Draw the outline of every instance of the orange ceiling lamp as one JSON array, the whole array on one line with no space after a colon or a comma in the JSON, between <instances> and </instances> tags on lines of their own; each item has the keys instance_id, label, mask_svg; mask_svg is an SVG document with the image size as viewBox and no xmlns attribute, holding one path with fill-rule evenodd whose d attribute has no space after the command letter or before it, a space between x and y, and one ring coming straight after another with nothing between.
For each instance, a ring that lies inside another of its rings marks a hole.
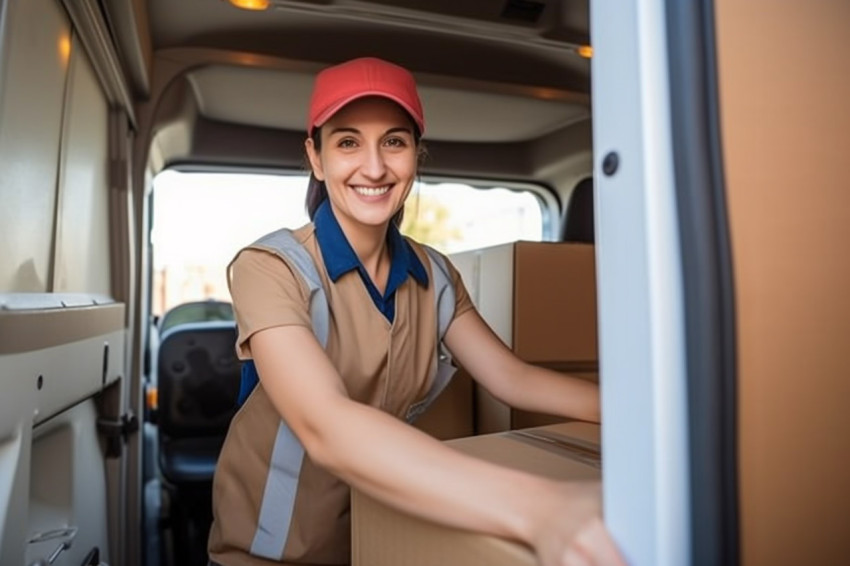
<instances>
[{"instance_id":1,"label":"orange ceiling lamp","mask_svg":"<svg viewBox=\"0 0 850 566\"><path fill-rule=\"evenodd\" d=\"M62 35L59 39L59 44L58 44L60 56L63 64L67 64L70 58L72 46L70 37L66 35Z\"/></svg>"},{"instance_id":2,"label":"orange ceiling lamp","mask_svg":"<svg viewBox=\"0 0 850 566\"><path fill-rule=\"evenodd\" d=\"M260 11L268 9L270 5L270 0L228 0L235 7L247 10Z\"/></svg>"}]
</instances>

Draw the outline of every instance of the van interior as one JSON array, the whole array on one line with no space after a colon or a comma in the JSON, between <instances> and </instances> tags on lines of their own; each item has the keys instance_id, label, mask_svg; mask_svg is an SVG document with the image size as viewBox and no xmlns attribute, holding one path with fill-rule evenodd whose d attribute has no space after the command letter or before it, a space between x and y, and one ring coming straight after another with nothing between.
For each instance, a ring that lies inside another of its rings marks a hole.
<instances>
[{"instance_id":1,"label":"van interior","mask_svg":"<svg viewBox=\"0 0 850 566\"><path fill-rule=\"evenodd\" d=\"M271 229L304 223L305 120L313 79L325 67L351 58L376 55L413 71L425 107L427 156L406 212L408 233L446 252L460 271L477 308L506 344L527 361L598 382L602 367L599 288L598 234L616 237L617 226L599 224L599 178L611 165L608 147L594 151L594 121L600 119L591 74L598 52L590 27L648 20L636 3L616 14L589 0L0 0L0 474L0 564L204 566L211 513L211 483L218 453L237 405L240 365L234 352L235 324L223 273L234 252ZM723 110L715 138L720 231L730 247L729 288L735 299L725 377L732 388L722 410L735 424L726 430L731 484L694 487L724 494L730 534L723 551L694 564L782 564L850 554L843 528L850 504L846 485L848 364L839 347L850 339L846 245L850 220L839 168L850 120L842 101L850 95L846 34L850 13L842 3L818 0L809 7L717 0L696 3L692 19L710 31L710 71L721 77L707 96ZM508 409L461 371L417 425L440 441L552 424L557 418ZM794 35L834 55L834 60L779 62L773 51ZM779 249L800 256L809 278L793 273ZM817 448L807 465L790 464L811 440ZM807 147L791 150L779 141L797 135ZM816 177L819 188L802 198L798 188ZM797 513L769 511L788 498ZM798 214L807 215L806 231L785 229L800 222ZM811 332L790 348L795 329ZM798 408L804 418L786 421Z\"/></svg>"}]
</instances>

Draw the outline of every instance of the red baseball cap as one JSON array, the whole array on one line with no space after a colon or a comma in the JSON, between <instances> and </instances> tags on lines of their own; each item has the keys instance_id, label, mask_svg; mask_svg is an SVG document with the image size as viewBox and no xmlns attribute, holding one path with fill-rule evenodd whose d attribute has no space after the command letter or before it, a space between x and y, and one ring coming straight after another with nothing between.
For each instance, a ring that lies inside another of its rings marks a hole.
<instances>
[{"instance_id":1,"label":"red baseball cap","mask_svg":"<svg viewBox=\"0 0 850 566\"><path fill-rule=\"evenodd\" d=\"M425 127L423 110L412 74L402 67L377 58L368 57L355 59L324 69L317 75L310 103L309 119L307 127L308 135L312 134L313 129L322 125L344 106L357 99L369 96L380 96L396 102L409 114L419 129L420 134L424 134Z\"/></svg>"}]
</instances>

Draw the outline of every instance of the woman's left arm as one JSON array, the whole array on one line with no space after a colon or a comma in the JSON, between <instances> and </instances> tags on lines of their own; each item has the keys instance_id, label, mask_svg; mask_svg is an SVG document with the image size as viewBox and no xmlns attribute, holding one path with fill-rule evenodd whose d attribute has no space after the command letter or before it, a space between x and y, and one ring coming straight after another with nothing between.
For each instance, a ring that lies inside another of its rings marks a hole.
<instances>
[{"instance_id":1,"label":"woman's left arm","mask_svg":"<svg viewBox=\"0 0 850 566\"><path fill-rule=\"evenodd\" d=\"M594 383L524 362L510 351L473 308L464 312L454 319L445 334L444 341L452 355L474 378L499 400L515 408L593 422L600 422L599 387Z\"/></svg>"}]
</instances>

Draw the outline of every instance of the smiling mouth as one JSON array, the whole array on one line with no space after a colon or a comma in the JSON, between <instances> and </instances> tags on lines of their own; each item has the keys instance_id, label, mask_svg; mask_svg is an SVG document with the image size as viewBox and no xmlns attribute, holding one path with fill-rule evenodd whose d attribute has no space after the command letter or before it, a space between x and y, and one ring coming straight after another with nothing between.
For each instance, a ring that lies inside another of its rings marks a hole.
<instances>
[{"instance_id":1,"label":"smiling mouth","mask_svg":"<svg viewBox=\"0 0 850 566\"><path fill-rule=\"evenodd\" d=\"M354 191L358 193L359 195L372 197L384 195L391 189L392 185L386 185L379 187L353 186Z\"/></svg>"}]
</instances>

